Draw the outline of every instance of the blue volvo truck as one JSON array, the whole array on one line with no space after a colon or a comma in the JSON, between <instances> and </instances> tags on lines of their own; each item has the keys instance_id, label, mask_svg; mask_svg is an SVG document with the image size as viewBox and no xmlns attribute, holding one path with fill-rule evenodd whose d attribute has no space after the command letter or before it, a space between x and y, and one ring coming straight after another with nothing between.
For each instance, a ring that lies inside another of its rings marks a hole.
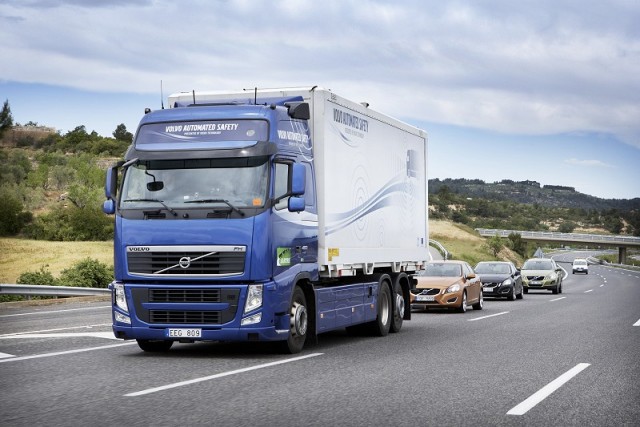
<instances>
[{"instance_id":1,"label":"blue volvo truck","mask_svg":"<svg viewBox=\"0 0 640 427\"><path fill-rule=\"evenodd\" d=\"M124 159L107 170L104 212L115 215L114 255L115 279L111 284L113 330L116 338L136 340L143 351L168 351L175 342L228 341L274 342L283 352L296 353L319 334L340 328L382 336L400 330L404 320L410 319L410 277L429 260L427 208L427 137L424 131L319 87L219 92L185 92L169 96L169 108L145 112Z\"/></svg>"}]
</instances>

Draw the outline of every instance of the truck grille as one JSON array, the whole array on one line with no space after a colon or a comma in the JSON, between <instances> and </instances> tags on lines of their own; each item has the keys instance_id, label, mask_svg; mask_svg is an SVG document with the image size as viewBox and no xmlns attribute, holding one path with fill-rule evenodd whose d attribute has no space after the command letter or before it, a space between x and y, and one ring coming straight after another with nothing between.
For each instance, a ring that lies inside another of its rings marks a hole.
<instances>
[{"instance_id":1,"label":"truck grille","mask_svg":"<svg viewBox=\"0 0 640 427\"><path fill-rule=\"evenodd\" d=\"M127 247L128 272L134 275L172 277L181 276L227 276L243 274L246 254L246 249L242 246L210 246L206 247Z\"/></svg>"},{"instance_id":2,"label":"truck grille","mask_svg":"<svg viewBox=\"0 0 640 427\"><path fill-rule=\"evenodd\" d=\"M174 287L165 289L161 287L147 288L135 287L131 289L137 316L141 320L150 324L189 324L218 325L233 321L238 310L241 289L232 287L208 288L200 288L190 287L184 288ZM218 304L218 307L226 307L218 310L209 309L203 304ZM189 305L199 303L199 307ZM196 308L194 311L188 308Z\"/></svg>"},{"instance_id":3,"label":"truck grille","mask_svg":"<svg viewBox=\"0 0 640 427\"><path fill-rule=\"evenodd\" d=\"M221 294L220 289L149 289L149 302L194 302L198 303L203 302L214 303L221 302Z\"/></svg>"},{"instance_id":4,"label":"truck grille","mask_svg":"<svg viewBox=\"0 0 640 427\"><path fill-rule=\"evenodd\" d=\"M149 310L150 318L150 323L186 324L220 324L220 311L185 311Z\"/></svg>"}]
</instances>

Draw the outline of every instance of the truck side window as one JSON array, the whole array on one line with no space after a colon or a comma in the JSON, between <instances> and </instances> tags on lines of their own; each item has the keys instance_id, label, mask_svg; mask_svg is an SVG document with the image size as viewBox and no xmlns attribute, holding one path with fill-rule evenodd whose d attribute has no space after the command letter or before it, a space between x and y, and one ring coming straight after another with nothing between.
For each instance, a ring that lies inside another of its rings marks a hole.
<instances>
[{"instance_id":1,"label":"truck side window","mask_svg":"<svg viewBox=\"0 0 640 427\"><path fill-rule=\"evenodd\" d=\"M290 165L285 163L275 163L275 171L274 198L277 198L287 193L288 189L288 185L289 173ZM276 202L275 209L280 210L288 207L288 196Z\"/></svg>"}]
</instances>

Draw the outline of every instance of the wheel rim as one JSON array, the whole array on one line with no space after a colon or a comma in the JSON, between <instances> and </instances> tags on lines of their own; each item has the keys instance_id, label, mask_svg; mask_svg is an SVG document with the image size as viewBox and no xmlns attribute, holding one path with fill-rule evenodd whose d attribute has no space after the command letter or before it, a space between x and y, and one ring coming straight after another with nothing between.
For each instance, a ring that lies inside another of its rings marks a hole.
<instances>
[{"instance_id":1,"label":"wheel rim","mask_svg":"<svg viewBox=\"0 0 640 427\"><path fill-rule=\"evenodd\" d=\"M462 300L461 310L464 312L466 312L467 308L467 298L466 293L463 293Z\"/></svg>"},{"instance_id":2,"label":"wheel rim","mask_svg":"<svg viewBox=\"0 0 640 427\"><path fill-rule=\"evenodd\" d=\"M405 302L403 297L400 293L396 293L395 297L396 311L397 315L401 318L403 318L405 313Z\"/></svg>"},{"instance_id":3,"label":"wheel rim","mask_svg":"<svg viewBox=\"0 0 640 427\"><path fill-rule=\"evenodd\" d=\"M298 302L294 302L292 306L291 317L290 325L291 329L292 336L303 336L306 334L308 322L308 317L306 307Z\"/></svg>"},{"instance_id":4,"label":"wheel rim","mask_svg":"<svg viewBox=\"0 0 640 427\"><path fill-rule=\"evenodd\" d=\"M380 315L382 324L386 325L389 321L390 317L390 302L388 297L388 293L381 299L380 304Z\"/></svg>"}]
</instances>

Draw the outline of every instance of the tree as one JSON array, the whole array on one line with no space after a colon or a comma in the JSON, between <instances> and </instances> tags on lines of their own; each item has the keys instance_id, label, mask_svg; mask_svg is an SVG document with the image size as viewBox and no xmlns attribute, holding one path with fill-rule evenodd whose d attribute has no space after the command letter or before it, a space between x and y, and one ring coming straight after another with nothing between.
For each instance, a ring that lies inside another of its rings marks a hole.
<instances>
[{"instance_id":1,"label":"tree","mask_svg":"<svg viewBox=\"0 0 640 427\"><path fill-rule=\"evenodd\" d=\"M9 103L7 98L4 103L1 111L0 112L0 140L3 134L13 126L13 119L10 108Z\"/></svg>"},{"instance_id":2,"label":"tree","mask_svg":"<svg viewBox=\"0 0 640 427\"><path fill-rule=\"evenodd\" d=\"M492 252L495 258L498 254L502 249L504 245L503 245L501 237L497 234L487 240L487 245Z\"/></svg>"},{"instance_id":3,"label":"tree","mask_svg":"<svg viewBox=\"0 0 640 427\"><path fill-rule=\"evenodd\" d=\"M128 132L125 125L121 123L112 134L115 139L121 141L128 142L126 143L131 143L133 138L132 132Z\"/></svg>"}]
</instances>

